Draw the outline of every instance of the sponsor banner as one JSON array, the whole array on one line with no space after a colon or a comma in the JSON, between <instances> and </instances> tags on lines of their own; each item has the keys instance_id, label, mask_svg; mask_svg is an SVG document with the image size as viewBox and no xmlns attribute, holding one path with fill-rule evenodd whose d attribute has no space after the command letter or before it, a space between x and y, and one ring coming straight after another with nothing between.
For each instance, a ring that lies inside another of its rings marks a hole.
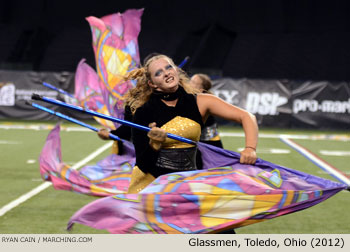
<instances>
[{"instance_id":1,"label":"sponsor banner","mask_svg":"<svg viewBox=\"0 0 350 252\"><path fill-rule=\"evenodd\" d=\"M259 124L260 125L275 127L290 127L291 123L291 94L292 96L291 88L292 84L288 81L272 80L258 80L244 78L240 79L222 78L224 79L218 79L213 81L213 87L211 90L213 94L223 99L227 102L247 110L256 116ZM219 123L223 123L225 122L219 119ZM275 118L279 118L278 122Z\"/></svg>"},{"instance_id":2,"label":"sponsor banner","mask_svg":"<svg viewBox=\"0 0 350 252\"><path fill-rule=\"evenodd\" d=\"M229 103L247 110L255 115L260 126L291 128L343 129L349 129L350 121L350 83L346 82L310 81L276 80L265 80L241 78L242 79L222 78L213 81L212 93ZM37 109L25 103L26 99L30 101L33 93L71 103L71 98L61 94L42 85L43 81L49 83L70 93L74 94L74 73L68 72L50 72L16 71L0 70L0 119L52 120L57 118L52 115ZM80 119L92 119L89 115L57 107L53 105L35 101L38 103L67 115ZM219 124L226 124L230 122L218 119Z\"/></svg>"},{"instance_id":3,"label":"sponsor banner","mask_svg":"<svg viewBox=\"0 0 350 252\"><path fill-rule=\"evenodd\" d=\"M350 129L350 84L346 82L331 83L324 81L314 82L308 81L310 82L299 83L295 82L293 85L293 91L292 98L293 102L292 109L293 110L292 117L292 127L299 127L326 128Z\"/></svg>"},{"instance_id":4,"label":"sponsor banner","mask_svg":"<svg viewBox=\"0 0 350 252\"><path fill-rule=\"evenodd\" d=\"M350 84L346 82L333 83L326 81L307 81L303 82L299 81L279 80L238 79L225 78L213 80L213 88L210 90L216 95L228 102L239 107L243 108L257 116L259 126L298 128L337 129L349 129L350 121ZM225 123L219 119L219 123Z\"/></svg>"},{"instance_id":5,"label":"sponsor banner","mask_svg":"<svg viewBox=\"0 0 350 252\"><path fill-rule=\"evenodd\" d=\"M69 97L63 95L56 91L43 86L43 82L49 83L70 93L74 93L74 74L70 72L62 72L58 73L54 72L15 71L0 70L0 119L15 119L38 120L48 120L57 119L55 116L37 109L27 104L26 101L31 101L32 94L34 93L51 98L69 102ZM83 115L82 113L65 110L62 108L57 108L56 106L38 101L33 101L35 102L49 108L79 119L87 119L91 116Z\"/></svg>"}]
</instances>

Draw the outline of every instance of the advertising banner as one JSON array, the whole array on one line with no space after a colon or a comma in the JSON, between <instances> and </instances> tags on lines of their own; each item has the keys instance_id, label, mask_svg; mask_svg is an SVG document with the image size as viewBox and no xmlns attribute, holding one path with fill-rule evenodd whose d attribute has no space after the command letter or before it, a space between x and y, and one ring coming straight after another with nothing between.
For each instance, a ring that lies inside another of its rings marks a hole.
<instances>
[{"instance_id":1,"label":"advertising banner","mask_svg":"<svg viewBox=\"0 0 350 252\"><path fill-rule=\"evenodd\" d=\"M212 93L232 104L247 110L255 115L257 118L259 125L271 127L294 128L336 129L350 129L350 84L346 82L339 82L337 83L325 81L308 81L270 80L248 79L244 78L240 79L222 78L213 81ZM226 122L220 120L221 125Z\"/></svg>"},{"instance_id":2,"label":"advertising banner","mask_svg":"<svg viewBox=\"0 0 350 252\"><path fill-rule=\"evenodd\" d=\"M73 94L74 92L74 74L69 72L45 72L23 71L16 71L0 70L0 119L13 119L36 120L49 120L56 119L56 117L50 114L37 109L27 104L26 101L31 101L31 97L33 93L55 99L62 100L69 103L71 98L56 91L48 88L43 85L43 82L49 83L56 87L64 90ZM81 113L62 109L50 104L44 104L39 101L33 101L46 107L76 118L83 119L91 118L90 117Z\"/></svg>"},{"instance_id":3,"label":"advertising banner","mask_svg":"<svg viewBox=\"0 0 350 252\"><path fill-rule=\"evenodd\" d=\"M254 79L242 78L238 79L228 78L213 79L212 93L229 103L247 110L255 115L260 126L287 128L341 129L350 129L350 83L346 82L281 80L271 79ZM74 95L74 73L68 72L45 72L0 70L0 119L50 120L56 119L55 116L37 109L25 103L26 100L30 101L33 93L60 100L70 103L72 98L44 86L43 81ZM45 104L34 101L42 105L78 119L92 119L89 115L57 107L50 104ZM231 122L218 119L219 124L227 124Z\"/></svg>"},{"instance_id":4,"label":"advertising banner","mask_svg":"<svg viewBox=\"0 0 350 252\"><path fill-rule=\"evenodd\" d=\"M329 128L350 129L350 84L346 82L331 83L324 81L314 82L308 81L310 82L298 83L293 83L292 100L292 127Z\"/></svg>"}]
</instances>

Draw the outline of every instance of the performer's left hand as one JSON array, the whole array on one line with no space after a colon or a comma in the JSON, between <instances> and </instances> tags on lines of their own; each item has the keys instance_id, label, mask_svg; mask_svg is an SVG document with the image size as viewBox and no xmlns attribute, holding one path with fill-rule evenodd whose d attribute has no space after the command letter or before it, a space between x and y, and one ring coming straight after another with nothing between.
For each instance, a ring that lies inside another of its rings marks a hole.
<instances>
[{"instance_id":1,"label":"performer's left hand","mask_svg":"<svg viewBox=\"0 0 350 252\"><path fill-rule=\"evenodd\" d=\"M245 164L255 164L257 158L256 151L254 149L250 148L246 148L239 154L241 154L240 159L240 163Z\"/></svg>"}]
</instances>

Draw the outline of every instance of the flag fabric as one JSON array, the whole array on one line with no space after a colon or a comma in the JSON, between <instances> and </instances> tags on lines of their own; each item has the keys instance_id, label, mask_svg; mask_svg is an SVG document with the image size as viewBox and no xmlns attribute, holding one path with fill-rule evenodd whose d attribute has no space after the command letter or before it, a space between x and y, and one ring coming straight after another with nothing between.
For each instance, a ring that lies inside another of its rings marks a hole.
<instances>
[{"instance_id":1,"label":"flag fabric","mask_svg":"<svg viewBox=\"0 0 350 252\"><path fill-rule=\"evenodd\" d=\"M92 44L95 55L96 67L96 71L87 65L84 59L79 63L76 71L75 86L75 97L79 100L81 105L101 113L122 119L124 114L124 105L125 95L130 88L134 87L136 83L133 81L124 81L121 77L134 68L139 66L140 62L138 43L137 39L141 28L141 17L143 13L143 9L131 9L121 13L112 14L101 18L91 17L86 18L89 23L92 34ZM114 129L120 125L100 118L94 118L101 124L109 128Z\"/></svg>"},{"instance_id":2,"label":"flag fabric","mask_svg":"<svg viewBox=\"0 0 350 252\"><path fill-rule=\"evenodd\" d=\"M139 65L139 52L137 39L141 28L141 17L144 9L131 9L121 13L112 14L101 18L91 17L86 18L91 28L93 49L95 53L97 72L82 59L78 64L75 76L75 95L80 106L107 115L123 119L124 115L124 97L126 93L136 83L122 80L121 76ZM40 156L40 171L44 180L51 181L57 190L68 190L96 196L107 196L126 191L129 185L132 168L135 162L134 146L129 142L123 141L124 155L110 155L93 166L84 167L79 172L71 168L62 162L59 132L59 126L56 126L49 135ZM100 124L108 128L115 129L119 124L103 119L94 117Z\"/></svg>"},{"instance_id":3,"label":"flag fabric","mask_svg":"<svg viewBox=\"0 0 350 252\"><path fill-rule=\"evenodd\" d=\"M346 189L346 185L338 183L284 167L258 159L255 165L239 164L239 153L208 145L200 142L198 146L202 153L204 166L203 170L190 171L167 174L159 177L138 194L118 194L97 200L85 206L73 215L68 224L69 230L75 222L98 229L105 229L112 233L156 233L160 234L197 233L213 233L255 223L305 209L323 201L340 191Z\"/></svg>"},{"instance_id":4,"label":"flag fabric","mask_svg":"<svg viewBox=\"0 0 350 252\"><path fill-rule=\"evenodd\" d=\"M75 96L79 102L79 106L104 114L117 116L110 107L105 101L104 92L103 88L100 87L100 81L98 76L94 69L85 63L85 59L82 59L79 63L76 71L75 78ZM98 117L94 117L95 120L102 125L108 128L115 129L116 125L112 122ZM120 118L123 113L119 113Z\"/></svg>"},{"instance_id":5,"label":"flag fabric","mask_svg":"<svg viewBox=\"0 0 350 252\"><path fill-rule=\"evenodd\" d=\"M39 158L40 174L45 181L51 181L55 189L62 190L72 191L84 194L96 196L109 196L118 193L123 193L127 191L129 186L132 169L135 164L135 155L132 143L125 141L124 144L124 154L122 155L111 154L97 163L96 165L83 167L80 171L73 169L62 162L60 132L60 127L58 123L48 136Z\"/></svg>"}]
</instances>

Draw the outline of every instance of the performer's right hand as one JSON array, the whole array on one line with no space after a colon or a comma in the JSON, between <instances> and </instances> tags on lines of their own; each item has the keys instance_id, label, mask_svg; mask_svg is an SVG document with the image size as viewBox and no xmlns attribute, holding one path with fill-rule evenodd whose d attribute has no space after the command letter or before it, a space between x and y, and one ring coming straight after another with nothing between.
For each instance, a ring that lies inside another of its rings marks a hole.
<instances>
[{"instance_id":1,"label":"performer's right hand","mask_svg":"<svg viewBox=\"0 0 350 252\"><path fill-rule=\"evenodd\" d=\"M103 128L104 129L100 129L97 133L100 138L104 140L108 140L110 139L109 136L109 132L108 130Z\"/></svg>"},{"instance_id":2,"label":"performer's right hand","mask_svg":"<svg viewBox=\"0 0 350 252\"><path fill-rule=\"evenodd\" d=\"M155 151L159 151L160 147L161 148L163 143L166 139L167 134L166 131L158 127L156 127L156 123L154 122L152 123L150 123L149 126L151 129L148 133L147 135L150 139L149 143L153 150L154 149Z\"/></svg>"}]
</instances>

